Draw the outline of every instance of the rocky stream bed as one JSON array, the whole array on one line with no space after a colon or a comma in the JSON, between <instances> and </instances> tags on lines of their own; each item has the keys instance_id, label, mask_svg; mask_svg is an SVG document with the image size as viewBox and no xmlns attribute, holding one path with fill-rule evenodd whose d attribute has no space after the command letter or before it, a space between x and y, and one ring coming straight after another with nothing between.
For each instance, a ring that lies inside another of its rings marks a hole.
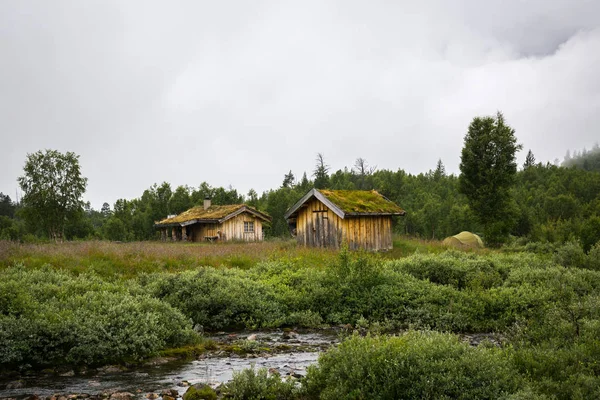
<instances>
[{"instance_id":1,"label":"rocky stream bed","mask_svg":"<svg viewBox=\"0 0 600 400\"><path fill-rule=\"evenodd\" d=\"M192 360L182 360L168 357L156 358L136 367L108 366L96 369L68 370L17 373L13 372L7 376L0 376L0 400L75 400L79 399L100 400L118 400L149 399L174 400L182 396L191 385L204 384L216 388L232 379L234 372L249 368L267 368L270 373L276 373L283 377L300 378L306 374L306 368L317 361L319 353L338 343L341 339L340 332L335 330L316 332L312 331L302 332L287 331L220 333L210 337L219 345L217 350L207 352ZM462 335L463 340L475 346L485 339L496 345L501 345L502 338L489 334Z\"/></svg>"},{"instance_id":2,"label":"rocky stream bed","mask_svg":"<svg viewBox=\"0 0 600 400\"><path fill-rule=\"evenodd\" d=\"M240 371L247 368L266 368L272 373L299 378L305 375L307 366L315 363L320 352L339 342L339 336L335 331L312 332L274 331L266 332L219 333L210 338L219 343L218 350L210 351L193 360L180 360L166 357L153 359L142 365L127 369L121 366L108 366L96 369L84 369L76 372L72 370L16 373L0 377L0 399L43 399L52 400L99 399L125 400L137 398L172 400L182 396L190 385L201 383L206 384L214 388L232 379L234 371Z\"/></svg>"}]
</instances>

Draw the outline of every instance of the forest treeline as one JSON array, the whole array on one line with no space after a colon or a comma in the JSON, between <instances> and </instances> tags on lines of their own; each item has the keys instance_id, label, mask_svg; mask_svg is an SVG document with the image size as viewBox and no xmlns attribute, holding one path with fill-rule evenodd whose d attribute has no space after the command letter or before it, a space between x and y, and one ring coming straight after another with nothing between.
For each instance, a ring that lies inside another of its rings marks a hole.
<instances>
[{"instance_id":1,"label":"forest treeline","mask_svg":"<svg viewBox=\"0 0 600 400\"><path fill-rule=\"evenodd\" d=\"M154 184L143 192L139 198L117 200L112 206L105 202L100 210L93 209L89 203L71 215L65 226L66 239L103 239L125 241L157 239L154 222L173 214L177 214L195 205L200 205L205 197L211 197L213 204L235 204L244 202L273 216L272 224L266 230L267 237L290 237L288 226L283 217L285 211L313 187L350 190L376 190L405 209L408 214L395 220L395 232L428 239L439 239L466 230L482 233L482 228L467 204L467 200L459 189L459 178L453 174L447 174L441 160L429 172L413 175L401 169L394 171L372 167L362 158L357 159L353 166L331 173L320 153L310 180L306 173L298 180L291 171L284 175L280 187L266 191L260 195L252 188L245 196L233 188L213 187L204 181L197 187L181 186L174 188L168 183ZM577 154L561 167L548 163L536 163L532 154L517 174L512 197L514 201L506 212L506 218L514 221L511 234L515 237L535 241L561 242L579 241L586 251L600 239L600 167L592 161L600 156L596 149L584 154ZM19 206L8 195L0 194L0 239L32 241L48 235L39 226L23 217Z\"/></svg>"},{"instance_id":2,"label":"forest treeline","mask_svg":"<svg viewBox=\"0 0 600 400\"><path fill-rule=\"evenodd\" d=\"M568 167L575 166L583 169L589 171L600 171L600 146L597 142L590 151L584 148L582 151L576 151L572 154L568 150L565 156L562 166Z\"/></svg>"}]
</instances>

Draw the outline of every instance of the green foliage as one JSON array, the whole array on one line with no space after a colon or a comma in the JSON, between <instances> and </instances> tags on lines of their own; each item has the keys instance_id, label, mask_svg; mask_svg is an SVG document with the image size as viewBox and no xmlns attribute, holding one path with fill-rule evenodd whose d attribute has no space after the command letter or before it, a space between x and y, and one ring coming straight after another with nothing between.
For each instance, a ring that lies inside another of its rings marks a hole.
<instances>
[{"instance_id":1,"label":"green foliage","mask_svg":"<svg viewBox=\"0 0 600 400\"><path fill-rule=\"evenodd\" d=\"M310 368L306 380L306 392L310 399L445 399L497 399L517 391L523 381L512 367L510 358L499 349L492 347L471 347L452 335L430 332L409 331L398 337L364 337L354 336L321 356L317 367Z\"/></svg>"},{"instance_id":2,"label":"green foliage","mask_svg":"<svg viewBox=\"0 0 600 400\"><path fill-rule=\"evenodd\" d=\"M212 330L228 328L240 328L247 327L252 328L268 326L283 317L281 307L275 299L273 291L268 285L254 280L241 270L236 269L226 270L218 270L208 267L193 271L186 271L175 276L171 275L152 277L147 277L150 283L148 288L154 296L163 300L181 310L197 324L202 325L205 329Z\"/></svg>"},{"instance_id":3,"label":"green foliage","mask_svg":"<svg viewBox=\"0 0 600 400\"><path fill-rule=\"evenodd\" d=\"M178 186L168 201L168 207L171 214L179 214L187 210L193 206L192 200L190 196L190 189L186 186Z\"/></svg>"},{"instance_id":4,"label":"green foliage","mask_svg":"<svg viewBox=\"0 0 600 400\"><path fill-rule=\"evenodd\" d=\"M495 117L478 117L474 118L465 137L460 166L461 174L459 179L461 192L466 195L471 208L484 228L485 241L489 244L496 244L504 242L512 227L514 221L511 217L511 194L510 189L514 182L517 170L515 158L516 153L522 146L518 144L512 128L505 124L503 116L499 111Z\"/></svg>"},{"instance_id":5,"label":"green foliage","mask_svg":"<svg viewBox=\"0 0 600 400\"><path fill-rule=\"evenodd\" d=\"M114 241L123 241L127 240L128 234L125 227L124 223L117 217L110 217L105 223L103 227L103 234L106 239Z\"/></svg>"},{"instance_id":6,"label":"green foliage","mask_svg":"<svg viewBox=\"0 0 600 400\"><path fill-rule=\"evenodd\" d=\"M577 167L587 171L591 171L600 172L600 147L597 142L592 149L588 152L585 148L580 152L575 152L572 158L568 152L562 165L566 167Z\"/></svg>"},{"instance_id":7,"label":"green foliage","mask_svg":"<svg viewBox=\"0 0 600 400\"><path fill-rule=\"evenodd\" d=\"M318 153L316 158L316 162L315 169L313 175L315 178L314 183L314 187L318 189L323 189L329 187L329 174L328 176L329 166L325 162L323 153Z\"/></svg>"},{"instance_id":8,"label":"green foliage","mask_svg":"<svg viewBox=\"0 0 600 400\"><path fill-rule=\"evenodd\" d=\"M86 364L91 365L117 362L127 359L138 360L156 354L160 349L193 343L196 339L187 319L179 312L166 304L143 293L136 284L109 284L93 274L83 274L76 277L48 268L30 270L17 266L0 271L0 342L4 343L0 350L0 365L19 365L26 364L37 365Z\"/></svg>"},{"instance_id":9,"label":"green foliage","mask_svg":"<svg viewBox=\"0 0 600 400\"><path fill-rule=\"evenodd\" d=\"M598 241L590 250L589 254L588 255L588 267L593 270L600 271L600 241Z\"/></svg>"},{"instance_id":10,"label":"green foliage","mask_svg":"<svg viewBox=\"0 0 600 400\"><path fill-rule=\"evenodd\" d=\"M527 154L526 159L523 165L523 169L531 168L531 167L535 166L535 157L530 149Z\"/></svg>"},{"instance_id":11,"label":"green foliage","mask_svg":"<svg viewBox=\"0 0 600 400\"><path fill-rule=\"evenodd\" d=\"M25 229L21 221L13 219L3 215L0 215L0 240L8 240L15 241L19 239L24 235Z\"/></svg>"},{"instance_id":12,"label":"green foliage","mask_svg":"<svg viewBox=\"0 0 600 400\"><path fill-rule=\"evenodd\" d=\"M217 393L209 385L200 385L190 386L186 392L183 396L183 400L217 400Z\"/></svg>"},{"instance_id":13,"label":"green foliage","mask_svg":"<svg viewBox=\"0 0 600 400\"><path fill-rule=\"evenodd\" d=\"M574 267L581 268L586 266L587 257L579 243L575 242L568 242L558 248L555 253L553 258L556 263L565 267Z\"/></svg>"},{"instance_id":14,"label":"green foliage","mask_svg":"<svg viewBox=\"0 0 600 400\"><path fill-rule=\"evenodd\" d=\"M58 240L63 238L65 221L83 207L82 197L87 185L87 178L82 177L78 157L75 153L69 152L63 154L55 150L46 150L27 155L24 170L24 175L17 179L24 193L22 200L24 214L30 221L41 224L51 239Z\"/></svg>"},{"instance_id":15,"label":"green foliage","mask_svg":"<svg viewBox=\"0 0 600 400\"><path fill-rule=\"evenodd\" d=\"M266 369L262 368L258 370L252 369L246 369L240 372L234 371L233 380L226 384L223 390L226 399L241 400L286 400L294 398L296 390L294 382L289 380L283 382L279 374L273 374L269 375Z\"/></svg>"},{"instance_id":16,"label":"green foliage","mask_svg":"<svg viewBox=\"0 0 600 400\"><path fill-rule=\"evenodd\" d=\"M301 388L259 371L240 373L227 393L233 398L428 398L598 398L600 345L600 272L598 266L600 243L593 246L587 256L575 242L560 246L549 243L530 244L506 253L492 252L470 253L451 251L435 254L418 254L390 261L379 255L342 250L334 259L333 254L299 249L286 243L264 243L256 247L257 251L280 249L241 268L202 267L196 251L234 251L220 256L218 264L241 250L240 246L185 246L149 244L53 244L25 246L0 241L0 366L11 367L26 365L99 364L141 359L153 354L196 354L198 338L190 326L200 324L207 330L296 326L319 327L325 324L350 324L362 332L397 332L408 328L409 332L398 337L354 337L324 355ZM475 348L463 343L455 336L430 332L414 332L414 328L460 333L497 332L504 337L502 348L485 343ZM237 341L230 349L241 354L259 350L258 341ZM10 266L12 259L23 260L24 266ZM526 247L539 253L523 252ZM41 265L50 261L55 267Z\"/></svg>"},{"instance_id":17,"label":"green foliage","mask_svg":"<svg viewBox=\"0 0 600 400\"><path fill-rule=\"evenodd\" d=\"M4 216L6 217L13 218L15 213L16 205L12 202L10 197L8 195L4 195L1 191L0 193L0 216Z\"/></svg>"}]
</instances>

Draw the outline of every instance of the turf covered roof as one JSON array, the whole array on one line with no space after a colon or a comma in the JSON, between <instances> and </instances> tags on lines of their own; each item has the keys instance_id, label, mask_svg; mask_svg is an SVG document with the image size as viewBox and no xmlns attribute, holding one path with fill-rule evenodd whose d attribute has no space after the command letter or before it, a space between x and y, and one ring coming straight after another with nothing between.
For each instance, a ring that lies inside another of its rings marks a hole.
<instances>
[{"instance_id":1,"label":"turf covered roof","mask_svg":"<svg viewBox=\"0 0 600 400\"><path fill-rule=\"evenodd\" d=\"M323 190L319 191L329 200L336 205L347 214L364 213L378 213L403 214L404 210L380 194L376 191L342 190Z\"/></svg>"},{"instance_id":2,"label":"turf covered roof","mask_svg":"<svg viewBox=\"0 0 600 400\"><path fill-rule=\"evenodd\" d=\"M370 191L348 190L338 190L312 189L299 201L295 205L291 207L285 215L286 219L293 215L305 202L314 197L318 199L322 202L341 218L354 215L404 215L405 211L385 197L374 190Z\"/></svg>"},{"instance_id":3,"label":"turf covered roof","mask_svg":"<svg viewBox=\"0 0 600 400\"><path fill-rule=\"evenodd\" d=\"M202 206L194 207L174 217L164 219L156 223L155 226L159 227L164 226L187 225L198 222L216 222L220 223L243 212L248 212L266 221L270 221L270 216L251 207L244 204L238 204L234 205L212 205L206 209Z\"/></svg>"}]
</instances>

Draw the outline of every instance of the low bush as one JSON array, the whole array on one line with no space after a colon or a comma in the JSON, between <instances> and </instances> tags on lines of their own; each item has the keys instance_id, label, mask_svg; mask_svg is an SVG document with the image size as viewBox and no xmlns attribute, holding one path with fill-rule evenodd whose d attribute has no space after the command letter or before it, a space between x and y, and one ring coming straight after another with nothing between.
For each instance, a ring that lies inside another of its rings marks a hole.
<instances>
[{"instance_id":1,"label":"low bush","mask_svg":"<svg viewBox=\"0 0 600 400\"><path fill-rule=\"evenodd\" d=\"M275 298L273 289L268 285L259 281L252 280L243 270L233 269L217 269L209 267L205 267L194 271L185 271L176 275L172 274L164 274L142 277L141 281L146 285L152 295L180 310L197 324L208 330L268 327L277 324L285 318L281 308Z\"/></svg>"},{"instance_id":2,"label":"low bush","mask_svg":"<svg viewBox=\"0 0 600 400\"><path fill-rule=\"evenodd\" d=\"M279 374L269 374L265 367L258 370L251 368L239 372L235 372L232 380L223 387L222 391L226 399L241 400L287 400L296 398L297 394L297 389L293 381L289 380L283 381Z\"/></svg>"},{"instance_id":3,"label":"low bush","mask_svg":"<svg viewBox=\"0 0 600 400\"><path fill-rule=\"evenodd\" d=\"M430 332L410 331L398 337L379 336L375 337L352 337L320 357L317 366L309 368L304 388L305 394L309 399L467 399L497 399L517 392L524 382L512 365L508 353L492 346L471 347L453 335Z\"/></svg>"},{"instance_id":4,"label":"low bush","mask_svg":"<svg viewBox=\"0 0 600 400\"><path fill-rule=\"evenodd\" d=\"M563 266L569 268L585 268L587 263L587 258L585 253L583 249L579 243L575 242L568 242L563 245L557 248L556 252L554 255L553 259L555 263Z\"/></svg>"},{"instance_id":5,"label":"low bush","mask_svg":"<svg viewBox=\"0 0 600 400\"><path fill-rule=\"evenodd\" d=\"M183 396L183 400L217 400L217 395L216 391L207 385L200 384L198 385L190 386L186 392Z\"/></svg>"},{"instance_id":6,"label":"low bush","mask_svg":"<svg viewBox=\"0 0 600 400\"><path fill-rule=\"evenodd\" d=\"M91 365L118 362L125 360L139 360L158 353L161 349L191 344L198 340L197 334L192 330L189 320L180 312L155 298L143 293L137 285L124 285L104 282L96 276L85 274L75 277L49 268L32 270L17 266L0 271L0 344L0 365L22 366L27 364L37 366L66 364Z\"/></svg>"}]
</instances>

